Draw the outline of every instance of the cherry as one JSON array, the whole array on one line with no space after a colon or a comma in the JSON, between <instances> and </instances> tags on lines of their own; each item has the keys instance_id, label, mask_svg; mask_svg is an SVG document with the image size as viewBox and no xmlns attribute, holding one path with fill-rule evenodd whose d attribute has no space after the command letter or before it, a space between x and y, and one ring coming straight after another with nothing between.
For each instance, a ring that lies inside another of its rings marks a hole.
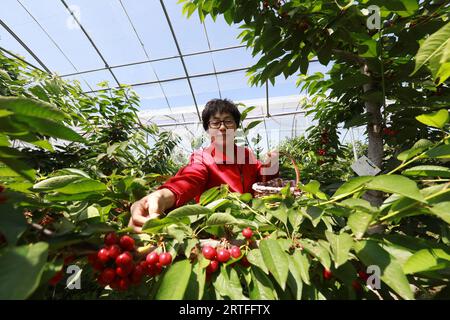
<instances>
[{"instance_id":1,"label":"cherry","mask_svg":"<svg viewBox=\"0 0 450 320\"><path fill-rule=\"evenodd\" d=\"M150 265L152 265L156 264L159 260L159 256L157 252L153 251L154 252L149 253L146 258L146 262Z\"/></svg>"},{"instance_id":2,"label":"cherry","mask_svg":"<svg viewBox=\"0 0 450 320\"><path fill-rule=\"evenodd\" d=\"M318 149L318 153L321 157L322 156L326 155L326 150L324 149Z\"/></svg>"},{"instance_id":3,"label":"cherry","mask_svg":"<svg viewBox=\"0 0 450 320\"><path fill-rule=\"evenodd\" d=\"M64 275L63 270L59 270L49 281L49 283L51 286L55 286L60 282Z\"/></svg>"},{"instance_id":4,"label":"cherry","mask_svg":"<svg viewBox=\"0 0 450 320\"><path fill-rule=\"evenodd\" d=\"M117 283L118 290L125 291L129 288L130 282L128 278L120 278Z\"/></svg>"},{"instance_id":5,"label":"cherry","mask_svg":"<svg viewBox=\"0 0 450 320\"><path fill-rule=\"evenodd\" d=\"M108 248L110 258L115 260L121 253L122 251L118 245L116 244L112 245Z\"/></svg>"},{"instance_id":6,"label":"cherry","mask_svg":"<svg viewBox=\"0 0 450 320\"><path fill-rule=\"evenodd\" d=\"M352 281L352 286L355 291L360 291L362 290L361 283L360 285L359 281L355 280Z\"/></svg>"},{"instance_id":7,"label":"cherry","mask_svg":"<svg viewBox=\"0 0 450 320\"><path fill-rule=\"evenodd\" d=\"M368 282L367 281L369 277L369 275L365 272L361 270L361 271L358 272L358 274L359 278L363 280L364 282Z\"/></svg>"},{"instance_id":8,"label":"cherry","mask_svg":"<svg viewBox=\"0 0 450 320\"><path fill-rule=\"evenodd\" d=\"M111 268L105 268L101 273L99 278L101 279L103 283L107 284L111 284L114 281L116 274L115 270Z\"/></svg>"},{"instance_id":9,"label":"cherry","mask_svg":"<svg viewBox=\"0 0 450 320\"><path fill-rule=\"evenodd\" d=\"M159 275L162 271L162 267L160 263L159 262L154 265L148 265L148 269L147 272L149 276L153 277Z\"/></svg>"},{"instance_id":10,"label":"cherry","mask_svg":"<svg viewBox=\"0 0 450 320\"><path fill-rule=\"evenodd\" d=\"M243 256L241 260L239 261L241 265L245 268L247 268L251 266L251 264L248 260L246 256Z\"/></svg>"},{"instance_id":11,"label":"cherry","mask_svg":"<svg viewBox=\"0 0 450 320\"><path fill-rule=\"evenodd\" d=\"M118 276L124 278L128 276L132 271L132 266L118 266L115 271Z\"/></svg>"},{"instance_id":12,"label":"cherry","mask_svg":"<svg viewBox=\"0 0 450 320\"><path fill-rule=\"evenodd\" d=\"M124 250L130 251L134 250L135 243L134 239L129 236L125 235L126 236L122 236L119 241L120 245L120 247Z\"/></svg>"},{"instance_id":13,"label":"cherry","mask_svg":"<svg viewBox=\"0 0 450 320\"><path fill-rule=\"evenodd\" d=\"M159 257L159 263L163 266L165 266L171 264L172 260L172 257L170 253L166 252L162 253L161 254Z\"/></svg>"},{"instance_id":14,"label":"cherry","mask_svg":"<svg viewBox=\"0 0 450 320\"><path fill-rule=\"evenodd\" d=\"M131 277L131 282L134 284L139 284L141 281L144 274L144 272L143 268L139 265L138 264L132 272Z\"/></svg>"},{"instance_id":15,"label":"cherry","mask_svg":"<svg viewBox=\"0 0 450 320\"><path fill-rule=\"evenodd\" d=\"M242 230L242 234L246 239L250 239L253 235L253 231L249 228L251 227L248 227Z\"/></svg>"},{"instance_id":16,"label":"cherry","mask_svg":"<svg viewBox=\"0 0 450 320\"><path fill-rule=\"evenodd\" d=\"M230 253L227 249L219 249L221 250L217 250L217 259L218 261L223 263L227 262L230 258L231 254Z\"/></svg>"},{"instance_id":17,"label":"cherry","mask_svg":"<svg viewBox=\"0 0 450 320\"><path fill-rule=\"evenodd\" d=\"M101 261L97 260L96 260L92 266L94 270L101 271L104 269L104 265Z\"/></svg>"},{"instance_id":18,"label":"cherry","mask_svg":"<svg viewBox=\"0 0 450 320\"><path fill-rule=\"evenodd\" d=\"M75 260L75 256L74 255L70 255L64 258L64 265L68 265L69 264Z\"/></svg>"},{"instance_id":19,"label":"cherry","mask_svg":"<svg viewBox=\"0 0 450 320\"><path fill-rule=\"evenodd\" d=\"M241 251L239 247L237 246L233 246L230 250L231 256L234 258L239 258L241 255Z\"/></svg>"},{"instance_id":20,"label":"cherry","mask_svg":"<svg viewBox=\"0 0 450 320\"><path fill-rule=\"evenodd\" d=\"M202 248L202 253L205 258L209 260L214 260L217 254L216 249L211 246L207 245Z\"/></svg>"},{"instance_id":21,"label":"cherry","mask_svg":"<svg viewBox=\"0 0 450 320\"><path fill-rule=\"evenodd\" d=\"M97 253L92 253L88 255L88 262L92 267L97 261Z\"/></svg>"},{"instance_id":22,"label":"cherry","mask_svg":"<svg viewBox=\"0 0 450 320\"><path fill-rule=\"evenodd\" d=\"M105 235L104 241L105 245L109 246L114 245L119 243L119 239L116 233L112 232Z\"/></svg>"},{"instance_id":23,"label":"cherry","mask_svg":"<svg viewBox=\"0 0 450 320\"><path fill-rule=\"evenodd\" d=\"M132 258L131 254L127 251L118 256L115 261L118 266L127 267L131 266L132 264Z\"/></svg>"},{"instance_id":24,"label":"cherry","mask_svg":"<svg viewBox=\"0 0 450 320\"><path fill-rule=\"evenodd\" d=\"M331 279L332 275L332 274L331 270L330 270L326 268L324 268L323 273L323 277L326 281L327 280Z\"/></svg>"},{"instance_id":25,"label":"cherry","mask_svg":"<svg viewBox=\"0 0 450 320\"><path fill-rule=\"evenodd\" d=\"M211 274L218 270L219 266L219 262L216 260L211 260L209 265L208 265L206 269L206 273L209 274L207 273Z\"/></svg>"},{"instance_id":26,"label":"cherry","mask_svg":"<svg viewBox=\"0 0 450 320\"><path fill-rule=\"evenodd\" d=\"M109 254L109 250L105 248L103 248L99 250L97 256L98 260L103 263L107 263L109 260L110 259Z\"/></svg>"}]
</instances>

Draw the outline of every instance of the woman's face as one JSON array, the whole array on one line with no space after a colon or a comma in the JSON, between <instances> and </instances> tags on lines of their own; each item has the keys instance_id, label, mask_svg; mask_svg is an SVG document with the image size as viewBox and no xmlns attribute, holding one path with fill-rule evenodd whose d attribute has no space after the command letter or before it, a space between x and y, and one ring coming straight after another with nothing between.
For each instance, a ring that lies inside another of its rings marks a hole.
<instances>
[{"instance_id":1,"label":"woman's face","mask_svg":"<svg viewBox=\"0 0 450 320\"><path fill-rule=\"evenodd\" d=\"M236 123L232 115L228 113L217 113L209 119L208 132L211 138L211 142L218 144L233 144L234 142L235 134L237 127Z\"/></svg>"}]
</instances>

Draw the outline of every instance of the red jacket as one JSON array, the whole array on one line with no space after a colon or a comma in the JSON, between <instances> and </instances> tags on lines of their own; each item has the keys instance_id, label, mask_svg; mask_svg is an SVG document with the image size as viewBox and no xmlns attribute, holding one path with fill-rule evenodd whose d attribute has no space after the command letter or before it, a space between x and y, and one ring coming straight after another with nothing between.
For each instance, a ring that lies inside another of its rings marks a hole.
<instances>
[{"instance_id":1,"label":"red jacket","mask_svg":"<svg viewBox=\"0 0 450 320\"><path fill-rule=\"evenodd\" d=\"M234 146L235 154L235 161L229 160L231 158L216 150L213 146L209 146L208 148L196 151L190 157L188 165L180 169L175 176L166 181L159 189L165 188L170 190L175 194L176 202L174 207L178 207L183 205L194 198L198 203L201 194L210 188L224 184L229 186L230 192L249 193L253 194L252 185L256 182L262 181L262 163L254 156L253 152L246 148ZM277 172L271 176L267 176L267 179L277 176Z\"/></svg>"}]
</instances>

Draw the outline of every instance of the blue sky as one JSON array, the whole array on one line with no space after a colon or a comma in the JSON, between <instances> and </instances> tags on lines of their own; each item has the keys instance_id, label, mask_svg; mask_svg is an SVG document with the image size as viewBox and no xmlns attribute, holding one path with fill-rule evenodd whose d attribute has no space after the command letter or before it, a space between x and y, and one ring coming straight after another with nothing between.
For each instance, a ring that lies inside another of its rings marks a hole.
<instances>
[{"instance_id":1,"label":"blue sky","mask_svg":"<svg viewBox=\"0 0 450 320\"><path fill-rule=\"evenodd\" d=\"M166 60L116 68L113 71L120 83L132 84L185 77L185 73L175 44L159 0L95 0L66 0L67 4L78 14L81 23L109 65L114 66L145 61L149 59L171 58ZM10 27L50 70L62 76L78 72L104 68L104 63L83 32L76 25L60 0L2 0L1 20ZM228 26L220 16L215 23L208 17L203 27L195 13L189 20L181 15L181 5L176 4L177 0L164 0L164 1L183 55L187 54L241 45L236 38L240 31L237 26ZM219 89L223 98L238 100L264 98L265 88L249 87L243 70L237 72L191 78L191 83L199 107L212 98L219 97ZM149 110L167 107L167 100L172 108L195 105L186 79L133 87L141 97L141 110ZM184 57L189 75L219 72L249 67L257 61L244 47L229 50ZM87 91L97 88L96 83L106 80L112 85L117 85L108 69L65 78L80 80L83 88ZM39 63L0 25L0 46L24 57L28 61L36 65ZM273 97L297 94L299 90L295 87L295 77L288 78L280 77L275 86L270 86L269 93ZM310 72L321 71L325 69L316 63L311 65Z\"/></svg>"}]
</instances>

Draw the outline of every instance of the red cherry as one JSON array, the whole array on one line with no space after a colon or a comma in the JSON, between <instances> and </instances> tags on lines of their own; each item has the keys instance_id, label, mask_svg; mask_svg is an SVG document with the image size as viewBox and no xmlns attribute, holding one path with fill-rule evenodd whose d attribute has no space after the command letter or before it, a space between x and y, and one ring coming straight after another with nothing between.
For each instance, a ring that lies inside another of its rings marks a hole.
<instances>
[{"instance_id":1,"label":"red cherry","mask_svg":"<svg viewBox=\"0 0 450 320\"><path fill-rule=\"evenodd\" d=\"M251 266L251 264L248 260L246 256L243 256L241 260L239 260L240 264L245 268L247 268Z\"/></svg>"},{"instance_id":2,"label":"red cherry","mask_svg":"<svg viewBox=\"0 0 450 320\"><path fill-rule=\"evenodd\" d=\"M129 288L130 282L128 278L120 278L117 283L118 290L125 291Z\"/></svg>"},{"instance_id":3,"label":"red cherry","mask_svg":"<svg viewBox=\"0 0 450 320\"><path fill-rule=\"evenodd\" d=\"M231 256L234 258L239 258L241 255L241 251L239 247L237 246L233 246L230 250Z\"/></svg>"},{"instance_id":4,"label":"red cherry","mask_svg":"<svg viewBox=\"0 0 450 320\"><path fill-rule=\"evenodd\" d=\"M172 260L172 257L170 253L166 252L164 253L162 253L159 257L159 263L163 266L165 266L171 264Z\"/></svg>"},{"instance_id":5,"label":"red cherry","mask_svg":"<svg viewBox=\"0 0 450 320\"><path fill-rule=\"evenodd\" d=\"M215 260L211 260L209 265L208 265L206 269L206 273L209 274L207 273L211 274L218 270L219 266L219 262Z\"/></svg>"},{"instance_id":6,"label":"red cherry","mask_svg":"<svg viewBox=\"0 0 450 320\"><path fill-rule=\"evenodd\" d=\"M368 282L367 281L369 277L369 275L365 272L361 270L361 271L358 272L358 274L359 278L363 280L364 282Z\"/></svg>"},{"instance_id":7,"label":"red cherry","mask_svg":"<svg viewBox=\"0 0 450 320\"><path fill-rule=\"evenodd\" d=\"M97 253L92 253L88 255L88 262L91 266L95 266L94 265L97 261Z\"/></svg>"},{"instance_id":8,"label":"red cherry","mask_svg":"<svg viewBox=\"0 0 450 320\"><path fill-rule=\"evenodd\" d=\"M116 244L112 245L108 248L110 258L115 260L121 253L122 251L118 245Z\"/></svg>"},{"instance_id":9,"label":"red cherry","mask_svg":"<svg viewBox=\"0 0 450 320\"><path fill-rule=\"evenodd\" d=\"M103 263L107 263L109 260L110 259L109 254L109 250L107 248L103 248L99 250L97 256L98 260Z\"/></svg>"},{"instance_id":10,"label":"red cherry","mask_svg":"<svg viewBox=\"0 0 450 320\"><path fill-rule=\"evenodd\" d=\"M64 258L64 265L68 265L69 264L75 260L75 256L73 255L71 255Z\"/></svg>"},{"instance_id":11,"label":"red cherry","mask_svg":"<svg viewBox=\"0 0 450 320\"><path fill-rule=\"evenodd\" d=\"M139 284L141 281L144 274L144 271L140 265L136 266L131 275L131 282L134 284Z\"/></svg>"},{"instance_id":12,"label":"red cherry","mask_svg":"<svg viewBox=\"0 0 450 320\"><path fill-rule=\"evenodd\" d=\"M126 277L132 272L133 268L132 266L118 266L115 271L118 276L124 278Z\"/></svg>"},{"instance_id":13,"label":"red cherry","mask_svg":"<svg viewBox=\"0 0 450 320\"><path fill-rule=\"evenodd\" d=\"M231 255L229 251L225 249L219 249L221 250L217 250L217 259L218 261L223 263L227 262L230 258Z\"/></svg>"},{"instance_id":14,"label":"red cherry","mask_svg":"<svg viewBox=\"0 0 450 320\"><path fill-rule=\"evenodd\" d=\"M246 239L250 239L253 235L253 231L249 228L251 227L248 227L242 230L242 234Z\"/></svg>"},{"instance_id":15,"label":"red cherry","mask_svg":"<svg viewBox=\"0 0 450 320\"><path fill-rule=\"evenodd\" d=\"M122 236L119 241L120 243L120 247L124 250L130 251L134 250L135 243L134 239L129 236L125 235L126 236Z\"/></svg>"},{"instance_id":16,"label":"red cherry","mask_svg":"<svg viewBox=\"0 0 450 320\"><path fill-rule=\"evenodd\" d=\"M49 281L49 283L51 286L55 286L60 282L64 275L63 270L61 270L55 274Z\"/></svg>"},{"instance_id":17,"label":"red cherry","mask_svg":"<svg viewBox=\"0 0 450 320\"><path fill-rule=\"evenodd\" d=\"M104 265L101 261L97 260L92 266L95 270L100 271L102 271L104 269Z\"/></svg>"},{"instance_id":18,"label":"red cherry","mask_svg":"<svg viewBox=\"0 0 450 320\"><path fill-rule=\"evenodd\" d=\"M162 272L162 267L160 263L159 262L154 265L149 265L148 268L147 273L150 277L154 277L158 275Z\"/></svg>"},{"instance_id":19,"label":"red cherry","mask_svg":"<svg viewBox=\"0 0 450 320\"><path fill-rule=\"evenodd\" d=\"M119 239L116 233L112 232L105 235L104 241L105 245L109 246L114 245L119 243Z\"/></svg>"},{"instance_id":20,"label":"red cherry","mask_svg":"<svg viewBox=\"0 0 450 320\"><path fill-rule=\"evenodd\" d=\"M130 267L132 265L132 261L133 259L131 254L127 251L118 256L115 261L118 266L126 267Z\"/></svg>"},{"instance_id":21,"label":"red cherry","mask_svg":"<svg viewBox=\"0 0 450 320\"><path fill-rule=\"evenodd\" d=\"M323 277L326 281L327 280L331 279L332 275L332 274L331 270L330 270L326 268L324 268L323 273Z\"/></svg>"},{"instance_id":22,"label":"red cherry","mask_svg":"<svg viewBox=\"0 0 450 320\"><path fill-rule=\"evenodd\" d=\"M361 291L362 289L361 285L358 280L353 280L352 282L352 286L355 291Z\"/></svg>"},{"instance_id":23,"label":"red cherry","mask_svg":"<svg viewBox=\"0 0 450 320\"><path fill-rule=\"evenodd\" d=\"M157 252L153 251L154 252L149 253L146 258L146 262L150 265L152 265L156 264L159 260L159 254Z\"/></svg>"},{"instance_id":24,"label":"red cherry","mask_svg":"<svg viewBox=\"0 0 450 320\"><path fill-rule=\"evenodd\" d=\"M102 283L109 284L110 284L114 281L116 274L115 270L111 268L105 268L101 273L99 278L101 278Z\"/></svg>"},{"instance_id":25,"label":"red cherry","mask_svg":"<svg viewBox=\"0 0 450 320\"><path fill-rule=\"evenodd\" d=\"M207 245L202 248L202 253L205 258L209 260L211 260L215 259L217 253L215 248L214 248L211 246Z\"/></svg>"}]
</instances>

